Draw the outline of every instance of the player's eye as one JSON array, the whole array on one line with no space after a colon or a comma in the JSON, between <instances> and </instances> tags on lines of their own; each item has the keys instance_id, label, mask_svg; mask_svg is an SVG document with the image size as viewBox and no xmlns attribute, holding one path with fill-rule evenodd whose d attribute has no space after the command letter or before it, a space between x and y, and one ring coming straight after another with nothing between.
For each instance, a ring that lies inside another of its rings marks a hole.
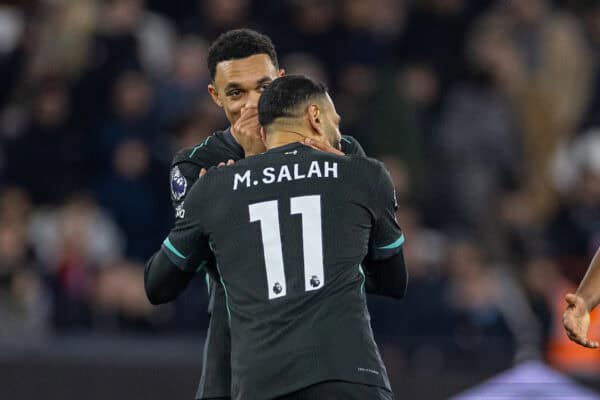
<instances>
[{"instance_id":1,"label":"player's eye","mask_svg":"<svg viewBox=\"0 0 600 400\"><path fill-rule=\"evenodd\" d=\"M242 91L238 89L234 89L232 90L227 92L226 95L233 98L240 97L242 93Z\"/></svg>"},{"instance_id":2,"label":"player's eye","mask_svg":"<svg viewBox=\"0 0 600 400\"><path fill-rule=\"evenodd\" d=\"M271 83L272 82L267 82L269 83L262 84L259 88L260 92L262 92L267 88L268 88Z\"/></svg>"}]
</instances>

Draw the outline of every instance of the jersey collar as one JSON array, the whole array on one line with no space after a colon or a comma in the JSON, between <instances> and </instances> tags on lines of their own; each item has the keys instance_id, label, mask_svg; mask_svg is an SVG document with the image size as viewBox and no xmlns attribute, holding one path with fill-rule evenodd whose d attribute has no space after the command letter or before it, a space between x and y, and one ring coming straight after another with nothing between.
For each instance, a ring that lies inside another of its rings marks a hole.
<instances>
[{"instance_id":1,"label":"jersey collar","mask_svg":"<svg viewBox=\"0 0 600 400\"><path fill-rule=\"evenodd\" d=\"M305 149L309 147L299 142L294 142L285 145L273 148L267 151L266 153L281 153L286 152L293 151L296 149Z\"/></svg>"}]
</instances>

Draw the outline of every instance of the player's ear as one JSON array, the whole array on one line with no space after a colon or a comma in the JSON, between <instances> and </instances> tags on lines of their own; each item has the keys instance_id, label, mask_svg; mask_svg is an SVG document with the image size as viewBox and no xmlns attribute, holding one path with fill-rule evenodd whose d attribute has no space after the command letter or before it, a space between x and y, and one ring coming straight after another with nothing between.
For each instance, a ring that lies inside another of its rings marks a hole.
<instances>
[{"instance_id":1,"label":"player's ear","mask_svg":"<svg viewBox=\"0 0 600 400\"><path fill-rule=\"evenodd\" d=\"M309 123L313 130L320 134L323 134L323 130L321 122L321 111L318 105L314 104L311 104L308 108L308 119Z\"/></svg>"},{"instance_id":2,"label":"player's ear","mask_svg":"<svg viewBox=\"0 0 600 400\"><path fill-rule=\"evenodd\" d=\"M284 76L286 72L285 69L280 69L278 72L277 76L279 77L283 77Z\"/></svg>"},{"instance_id":3,"label":"player's ear","mask_svg":"<svg viewBox=\"0 0 600 400\"><path fill-rule=\"evenodd\" d=\"M262 141L266 148L266 134L264 129L265 128L261 126L260 129L260 137Z\"/></svg>"},{"instance_id":4,"label":"player's ear","mask_svg":"<svg viewBox=\"0 0 600 400\"><path fill-rule=\"evenodd\" d=\"M209 84L208 87L208 92L210 95L212 99L215 104L222 108L223 106L222 102L219 97L219 94L217 89L213 84Z\"/></svg>"}]
</instances>

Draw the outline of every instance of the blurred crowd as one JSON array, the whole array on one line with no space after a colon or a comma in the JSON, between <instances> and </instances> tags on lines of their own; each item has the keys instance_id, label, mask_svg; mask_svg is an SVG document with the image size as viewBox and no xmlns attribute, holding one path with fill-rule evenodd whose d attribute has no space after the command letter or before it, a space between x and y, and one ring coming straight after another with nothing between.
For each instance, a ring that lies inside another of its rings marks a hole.
<instances>
[{"instance_id":1,"label":"blurred crowd","mask_svg":"<svg viewBox=\"0 0 600 400\"><path fill-rule=\"evenodd\" d=\"M369 298L375 336L388 346L387 363L440 370L450 364L507 366L519 359L544 358L559 368L578 373L600 372L600 355L575 349L561 331L562 298L581 277L600 242L600 0L210 0L14 0L0 3L0 337L32 337L66 333L201 332L206 328L206 291L200 276L175 304L151 308L143 291L143 262L161 243L173 222L168 183L169 163L176 150L199 143L213 131L228 126L222 112L207 96L206 48L217 35L231 28L250 27L270 35L278 50L281 66L289 73L303 73L327 83L342 119L342 132L357 137L368 154L384 160L395 182L400 208L397 216L406 234L405 253L410 274L408 296L400 303L380 298Z\"/></svg>"}]
</instances>

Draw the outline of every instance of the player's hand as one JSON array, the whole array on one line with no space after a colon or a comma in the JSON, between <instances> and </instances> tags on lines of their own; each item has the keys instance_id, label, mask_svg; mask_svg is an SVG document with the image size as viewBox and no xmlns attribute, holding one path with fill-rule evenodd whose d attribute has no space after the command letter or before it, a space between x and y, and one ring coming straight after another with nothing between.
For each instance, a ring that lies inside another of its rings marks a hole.
<instances>
[{"instance_id":1,"label":"player's hand","mask_svg":"<svg viewBox=\"0 0 600 400\"><path fill-rule=\"evenodd\" d=\"M590 314L583 298L575 294L567 294L565 299L568 304L567 308L563 316L563 325L570 340L582 346L590 348L599 348L599 342L590 340L587 335L590 322Z\"/></svg>"},{"instance_id":2,"label":"player's hand","mask_svg":"<svg viewBox=\"0 0 600 400\"><path fill-rule=\"evenodd\" d=\"M303 144L304 144L316 150L317 150L337 155L345 155L343 152L327 143L318 141L315 140L310 138L305 138Z\"/></svg>"},{"instance_id":3,"label":"player's hand","mask_svg":"<svg viewBox=\"0 0 600 400\"><path fill-rule=\"evenodd\" d=\"M263 153L267 150L261 136L260 131L261 127L258 118L258 110L256 106L248 106L242 108L241 115L237 122L230 128L233 135L244 150L246 157Z\"/></svg>"},{"instance_id":4,"label":"player's hand","mask_svg":"<svg viewBox=\"0 0 600 400\"><path fill-rule=\"evenodd\" d=\"M225 166L229 166L234 165L235 161L231 159L229 159L226 164L225 162L221 162L216 166L219 168ZM199 178L201 178L207 173L207 169L205 168L200 169Z\"/></svg>"}]
</instances>

